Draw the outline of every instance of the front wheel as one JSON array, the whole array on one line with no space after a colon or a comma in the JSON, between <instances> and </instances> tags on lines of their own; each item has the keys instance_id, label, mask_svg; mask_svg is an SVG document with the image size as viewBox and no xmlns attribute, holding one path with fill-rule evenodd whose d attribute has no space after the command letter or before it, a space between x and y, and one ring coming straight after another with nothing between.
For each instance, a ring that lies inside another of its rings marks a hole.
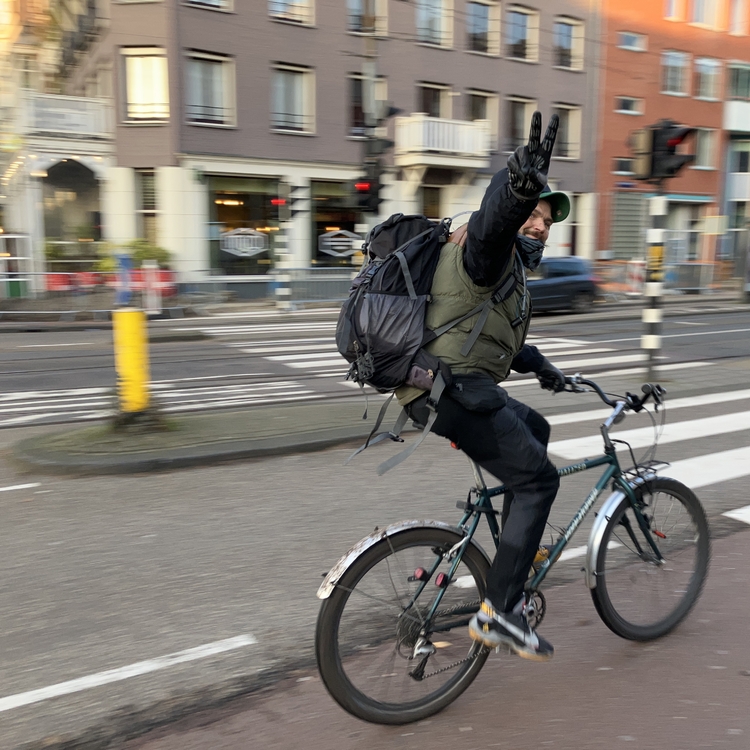
<instances>
[{"instance_id":1,"label":"front wheel","mask_svg":"<svg viewBox=\"0 0 750 750\"><path fill-rule=\"evenodd\" d=\"M628 498L624 498L612 515L605 529L596 562L596 587L591 592L595 606L604 623L615 633L626 639L641 641L651 640L667 634L683 620L698 599L707 574L710 551L708 524L704 510L695 494L683 484L671 479L656 478L635 490L643 527ZM650 536L658 550L658 556L649 542Z\"/></svg>"},{"instance_id":2,"label":"front wheel","mask_svg":"<svg viewBox=\"0 0 750 750\"><path fill-rule=\"evenodd\" d=\"M316 655L321 677L330 694L345 710L363 720L384 724L403 724L423 719L441 710L459 696L478 675L490 651L470 640L467 625L483 599L489 562L478 548L469 542L434 614L429 616L441 590L439 574L449 575L452 564L448 554L464 537L450 530L423 527L411 529L384 538L361 555L343 575L328 599L324 600L318 618L316 633Z\"/></svg>"}]
</instances>

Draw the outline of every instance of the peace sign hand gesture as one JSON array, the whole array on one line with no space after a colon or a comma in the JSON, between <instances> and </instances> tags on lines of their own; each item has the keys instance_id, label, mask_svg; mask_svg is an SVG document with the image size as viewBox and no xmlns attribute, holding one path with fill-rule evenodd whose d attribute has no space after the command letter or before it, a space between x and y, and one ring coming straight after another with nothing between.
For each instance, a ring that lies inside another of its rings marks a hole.
<instances>
[{"instance_id":1,"label":"peace sign hand gesture","mask_svg":"<svg viewBox=\"0 0 750 750\"><path fill-rule=\"evenodd\" d=\"M551 115L544 139L540 144L542 119L540 112L536 111L532 117L529 139L527 145L518 147L514 153L508 158L509 179L511 192L518 198L525 201L536 199L546 186L550 160L556 137L559 124L559 115Z\"/></svg>"}]
</instances>

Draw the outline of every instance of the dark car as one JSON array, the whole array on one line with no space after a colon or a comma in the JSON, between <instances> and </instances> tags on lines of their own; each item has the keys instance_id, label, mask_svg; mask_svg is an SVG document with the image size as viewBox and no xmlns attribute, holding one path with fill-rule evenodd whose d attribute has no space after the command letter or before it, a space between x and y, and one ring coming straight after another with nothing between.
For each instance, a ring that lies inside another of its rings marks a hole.
<instances>
[{"instance_id":1,"label":"dark car","mask_svg":"<svg viewBox=\"0 0 750 750\"><path fill-rule=\"evenodd\" d=\"M597 296L597 283L591 265L587 260L576 257L554 257L552 258L543 258L539 267L533 272L528 274L528 287L535 311L562 310L571 310L575 312L585 312L590 311Z\"/></svg>"}]
</instances>

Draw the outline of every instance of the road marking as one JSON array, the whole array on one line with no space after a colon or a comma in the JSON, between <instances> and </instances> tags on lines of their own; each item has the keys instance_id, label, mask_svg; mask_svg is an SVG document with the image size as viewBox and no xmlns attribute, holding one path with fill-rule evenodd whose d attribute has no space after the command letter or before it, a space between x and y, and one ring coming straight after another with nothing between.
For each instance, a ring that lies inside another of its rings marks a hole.
<instances>
[{"instance_id":1,"label":"road marking","mask_svg":"<svg viewBox=\"0 0 750 750\"><path fill-rule=\"evenodd\" d=\"M221 653L245 647L257 643L256 637L248 634L238 636L136 663L122 667L105 671L0 699L0 713L20 707L142 675L190 661L206 658Z\"/></svg>"},{"instance_id":2,"label":"road marking","mask_svg":"<svg viewBox=\"0 0 750 750\"><path fill-rule=\"evenodd\" d=\"M629 362L641 362L645 361L646 357L644 353L640 352L636 354L596 358L592 359L566 360L565 359L555 360L555 365L561 369L572 369L591 366L597 367L609 364L623 364Z\"/></svg>"},{"instance_id":3,"label":"road marking","mask_svg":"<svg viewBox=\"0 0 750 750\"><path fill-rule=\"evenodd\" d=\"M698 332L675 334L662 334L662 338L678 338L699 336L712 335L720 336L724 334L733 333L750 332L750 328L741 328L739 329L731 329L723 330L721 329L703 332ZM641 336L615 339L599 340L594 340L589 343L604 344L635 341L640 341Z\"/></svg>"},{"instance_id":4,"label":"road marking","mask_svg":"<svg viewBox=\"0 0 750 750\"><path fill-rule=\"evenodd\" d=\"M12 491L17 490L28 489L38 487L40 486L40 483L26 483L28 484L23 484L4 487L0 487L0 492Z\"/></svg>"},{"instance_id":5,"label":"road marking","mask_svg":"<svg viewBox=\"0 0 750 750\"><path fill-rule=\"evenodd\" d=\"M319 350L312 353L305 353L286 355L280 355L264 358L271 361L275 361L287 363L291 363L292 360L309 360L327 356L328 355L334 355L340 364L343 357L335 349L333 352L323 351ZM299 366L312 366L312 363L301 362Z\"/></svg>"},{"instance_id":6,"label":"road marking","mask_svg":"<svg viewBox=\"0 0 750 750\"><path fill-rule=\"evenodd\" d=\"M750 430L750 411L741 412L667 424L663 429L658 441L660 445L741 431ZM567 459L576 459L601 452L602 440L601 436L589 436L582 438L577 438L553 442L549 447L550 452ZM655 438L654 428L650 426L612 433L613 438L628 442L634 449L653 445Z\"/></svg>"},{"instance_id":7,"label":"road marking","mask_svg":"<svg viewBox=\"0 0 750 750\"><path fill-rule=\"evenodd\" d=\"M668 410L730 402L734 401L750 399L750 389L706 395L689 398L677 399L673 401L666 401ZM604 420L611 413L611 409L605 408L590 411L551 415L545 417L551 425L562 425L595 420Z\"/></svg>"},{"instance_id":8,"label":"road marking","mask_svg":"<svg viewBox=\"0 0 750 750\"><path fill-rule=\"evenodd\" d=\"M721 515L723 515L745 523L750 525L750 505L744 507L726 512Z\"/></svg>"},{"instance_id":9,"label":"road marking","mask_svg":"<svg viewBox=\"0 0 750 750\"><path fill-rule=\"evenodd\" d=\"M675 462L659 471L665 476L672 477L694 489L750 475L750 445L739 448L700 456Z\"/></svg>"},{"instance_id":10,"label":"road marking","mask_svg":"<svg viewBox=\"0 0 750 750\"><path fill-rule=\"evenodd\" d=\"M76 343L68 343L46 344L19 345L15 348L43 348L52 347L57 348L67 346L78 346L91 345L95 342L80 342Z\"/></svg>"},{"instance_id":11,"label":"road marking","mask_svg":"<svg viewBox=\"0 0 750 750\"><path fill-rule=\"evenodd\" d=\"M709 324L701 322L685 321L674 321L675 324L680 325L701 326L705 326Z\"/></svg>"},{"instance_id":12,"label":"road marking","mask_svg":"<svg viewBox=\"0 0 750 750\"><path fill-rule=\"evenodd\" d=\"M319 367L346 367L348 364L344 358L339 356L335 359L331 359L306 362L284 362L283 365L296 369ZM342 370L342 374L346 372L346 370Z\"/></svg>"}]
</instances>

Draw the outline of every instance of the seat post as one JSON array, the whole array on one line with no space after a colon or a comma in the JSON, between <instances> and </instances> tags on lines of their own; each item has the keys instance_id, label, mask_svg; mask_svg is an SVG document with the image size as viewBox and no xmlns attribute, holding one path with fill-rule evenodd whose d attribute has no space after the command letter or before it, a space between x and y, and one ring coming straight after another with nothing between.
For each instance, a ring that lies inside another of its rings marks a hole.
<instances>
[{"instance_id":1,"label":"seat post","mask_svg":"<svg viewBox=\"0 0 750 750\"><path fill-rule=\"evenodd\" d=\"M471 459L469 459L474 475L475 480L476 484L476 489L483 491L487 489L486 483L485 483L481 469L478 464Z\"/></svg>"}]
</instances>

